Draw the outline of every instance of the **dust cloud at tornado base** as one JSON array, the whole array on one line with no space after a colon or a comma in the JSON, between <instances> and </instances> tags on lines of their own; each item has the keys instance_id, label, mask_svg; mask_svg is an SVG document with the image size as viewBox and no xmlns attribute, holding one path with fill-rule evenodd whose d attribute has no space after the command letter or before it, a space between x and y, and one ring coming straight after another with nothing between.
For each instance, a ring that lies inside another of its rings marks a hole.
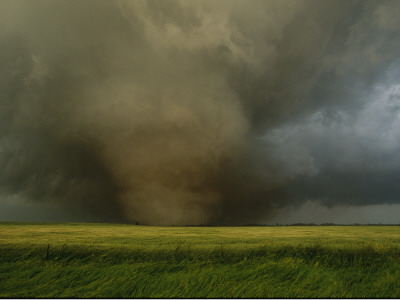
<instances>
[{"instance_id":1,"label":"dust cloud at tornado base","mask_svg":"<svg viewBox=\"0 0 400 300\"><path fill-rule=\"evenodd\" d=\"M127 222L160 225L257 223L274 216L275 211L287 206L296 207L312 199L325 207L385 204L398 203L400 194L400 126L398 117L400 105L400 38L399 2L393 1L210 1L195 2L177 1L16 1L0 2L0 198L10 200L20 198L39 206L49 203L105 221Z\"/></svg>"}]
</instances>

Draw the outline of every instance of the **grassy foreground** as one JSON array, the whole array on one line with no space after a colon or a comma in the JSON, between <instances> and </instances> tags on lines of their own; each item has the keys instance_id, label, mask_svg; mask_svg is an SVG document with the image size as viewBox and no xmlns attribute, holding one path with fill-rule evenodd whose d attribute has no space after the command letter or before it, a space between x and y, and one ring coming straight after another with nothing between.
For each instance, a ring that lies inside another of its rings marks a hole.
<instances>
[{"instance_id":1,"label":"grassy foreground","mask_svg":"<svg viewBox=\"0 0 400 300\"><path fill-rule=\"evenodd\" d=\"M400 226L252 227L152 227L128 225L98 224L30 224L0 223L0 297L79 297L129 298L136 297L219 298L223 297L272 298L359 297L400 298Z\"/></svg>"}]
</instances>

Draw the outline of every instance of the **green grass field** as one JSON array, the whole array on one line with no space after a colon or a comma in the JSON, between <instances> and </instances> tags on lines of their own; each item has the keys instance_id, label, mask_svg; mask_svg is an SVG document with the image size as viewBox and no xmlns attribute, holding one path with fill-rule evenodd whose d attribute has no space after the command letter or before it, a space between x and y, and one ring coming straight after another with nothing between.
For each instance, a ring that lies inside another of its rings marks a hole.
<instances>
[{"instance_id":1,"label":"green grass field","mask_svg":"<svg viewBox=\"0 0 400 300\"><path fill-rule=\"evenodd\" d=\"M282 227L154 227L127 225L101 224L30 224L0 223L0 297L91 297L119 298L150 297L221 298L255 297L270 298L361 297L400 298L400 226L328 226Z\"/></svg>"}]
</instances>

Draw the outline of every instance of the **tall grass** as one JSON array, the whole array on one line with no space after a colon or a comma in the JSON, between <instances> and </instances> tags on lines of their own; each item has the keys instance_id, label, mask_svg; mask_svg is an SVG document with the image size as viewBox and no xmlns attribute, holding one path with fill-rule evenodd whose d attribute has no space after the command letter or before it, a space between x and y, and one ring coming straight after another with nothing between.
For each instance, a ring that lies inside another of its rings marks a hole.
<instances>
[{"instance_id":1,"label":"tall grass","mask_svg":"<svg viewBox=\"0 0 400 300\"><path fill-rule=\"evenodd\" d=\"M172 227L152 227L125 225L95 224L13 224L0 224L0 297L145 297L212 298L219 297L272 298L359 297L399 298L400 294L400 226L375 226L289 227Z\"/></svg>"}]
</instances>

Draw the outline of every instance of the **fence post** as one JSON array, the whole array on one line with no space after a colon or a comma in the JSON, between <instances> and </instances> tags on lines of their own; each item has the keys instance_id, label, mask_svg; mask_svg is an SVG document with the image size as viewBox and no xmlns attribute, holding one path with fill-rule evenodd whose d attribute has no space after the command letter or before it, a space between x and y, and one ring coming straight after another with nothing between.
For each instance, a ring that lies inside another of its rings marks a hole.
<instances>
[{"instance_id":1,"label":"fence post","mask_svg":"<svg viewBox=\"0 0 400 300\"><path fill-rule=\"evenodd\" d=\"M46 260L50 259L49 258L49 250L50 246L48 242L46 253Z\"/></svg>"}]
</instances>

